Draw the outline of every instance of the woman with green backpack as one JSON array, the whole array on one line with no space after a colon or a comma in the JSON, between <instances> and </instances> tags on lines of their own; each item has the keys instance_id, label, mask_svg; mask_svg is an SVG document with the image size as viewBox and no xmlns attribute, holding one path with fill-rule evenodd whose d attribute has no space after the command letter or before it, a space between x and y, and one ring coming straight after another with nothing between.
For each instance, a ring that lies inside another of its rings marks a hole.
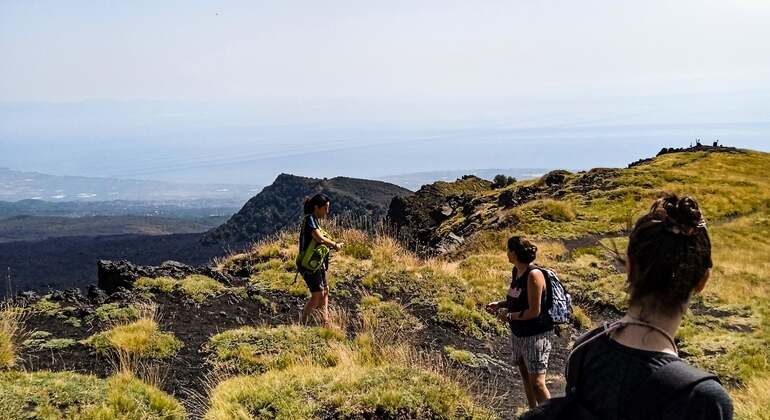
<instances>
[{"instance_id":1,"label":"woman with green backpack","mask_svg":"<svg viewBox=\"0 0 770 420\"><path fill-rule=\"evenodd\" d=\"M344 244L335 242L328 234L321 229L318 220L326 217L330 209L330 199L322 194L316 194L310 198L306 198L304 202L304 215L299 238L299 253L296 261L298 273L303 277L311 293L309 300L305 305L301 313L300 322L306 324L309 318L316 310L320 311L324 323L328 322L328 285L326 277L326 271L328 267L330 249L340 250Z\"/></svg>"}]
</instances>

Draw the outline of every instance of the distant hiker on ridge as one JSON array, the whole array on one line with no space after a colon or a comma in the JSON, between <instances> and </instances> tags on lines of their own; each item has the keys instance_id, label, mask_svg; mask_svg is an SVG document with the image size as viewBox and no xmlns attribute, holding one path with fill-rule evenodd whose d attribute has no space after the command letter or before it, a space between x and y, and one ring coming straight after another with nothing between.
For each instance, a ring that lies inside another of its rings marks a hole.
<instances>
[{"instance_id":1,"label":"distant hiker on ridge","mask_svg":"<svg viewBox=\"0 0 770 420\"><path fill-rule=\"evenodd\" d=\"M698 204L694 199L671 194L655 201L650 211L636 222L628 243L626 265L629 300L627 314L619 320L593 330L578 339L568 359L566 397L553 399L521 417L526 420L543 419L672 419L729 420L734 416L730 397L714 375L692 367L679 358L675 337L692 296L703 291L709 278L712 266L710 238Z\"/></svg>"},{"instance_id":2,"label":"distant hiker on ridge","mask_svg":"<svg viewBox=\"0 0 770 420\"><path fill-rule=\"evenodd\" d=\"M326 277L326 270L328 269L330 248L340 250L344 244L335 242L328 234L321 229L318 220L326 217L330 210L330 199L322 194L317 194L310 198L306 198L304 204L304 215L299 237L299 253L296 260L297 271L303 278L311 292L311 296L302 311L300 320L303 324L307 323L308 319L316 310L320 310L324 323L328 322L328 285Z\"/></svg>"}]
</instances>

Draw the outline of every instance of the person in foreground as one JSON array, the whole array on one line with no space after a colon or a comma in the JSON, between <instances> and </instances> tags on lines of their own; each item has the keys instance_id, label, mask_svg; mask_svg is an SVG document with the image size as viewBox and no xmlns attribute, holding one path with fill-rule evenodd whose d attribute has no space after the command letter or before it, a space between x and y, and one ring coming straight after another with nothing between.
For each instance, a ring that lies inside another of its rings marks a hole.
<instances>
[{"instance_id":1,"label":"person in foreground","mask_svg":"<svg viewBox=\"0 0 770 420\"><path fill-rule=\"evenodd\" d=\"M705 288L712 267L710 238L698 204L694 199L670 194L655 201L649 212L637 221L631 234L627 250L627 284L629 296L628 311L620 320L596 329L579 338L568 360L566 397L551 400L521 417L525 419L567 418L572 419L594 418L609 419L688 419L716 420L732 419L733 411L731 399L715 376L690 366L680 359L674 338L692 297Z\"/></svg>"},{"instance_id":2,"label":"person in foreground","mask_svg":"<svg viewBox=\"0 0 770 420\"><path fill-rule=\"evenodd\" d=\"M507 245L508 260L513 264L512 279L505 301L492 302L487 305L487 311L496 315L510 324L512 345L512 359L519 369L530 409L550 398L545 379L553 335L554 325L546 311L547 286L543 272L534 263L538 248L525 238L514 236L509 239Z\"/></svg>"},{"instance_id":3,"label":"person in foreground","mask_svg":"<svg viewBox=\"0 0 770 420\"><path fill-rule=\"evenodd\" d=\"M309 318L315 311L319 311L324 323L328 322L328 286L326 272L329 262L329 248L339 251L343 245L332 240L330 236L320 228L318 220L326 217L329 213L331 204L329 198L322 194L317 194L304 201L304 215L299 240L299 253L297 259L297 271L301 274L311 293L310 297L303 309L300 318L301 324L306 324Z\"/></svg>"}]
</instances>

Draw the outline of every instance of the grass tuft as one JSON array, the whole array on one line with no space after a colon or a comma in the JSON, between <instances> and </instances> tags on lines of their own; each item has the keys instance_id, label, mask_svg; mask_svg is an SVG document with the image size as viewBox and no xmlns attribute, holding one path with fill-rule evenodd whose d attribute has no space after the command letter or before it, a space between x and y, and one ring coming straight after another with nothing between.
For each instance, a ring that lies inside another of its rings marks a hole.
<instances>
[{"instance_id":1,"label":"grass tuft","mask_svg":"<svg viewBox=\"0 0 770 420\"><path fill-rule=\"evenodd\" d=\"M245 374L260 373L273 369L283 369L306 359L324 366L334 366L337 362L335 352L330 344L345 341L345 336L339 330L321 327L279 326L277 327L244 327L215 334L204 347L204 351L211 352L208 361L216 370L231 373Z\"/></svg>"},{"instance_id":2,"label":"grass tuft","mask_svg":"<svg viewBox=\"0 0 770 420\"><path fill-rule=\"evenodd\" d=\"M30 373L8 372L0 372L0 410L5 418L43 418L47 419L72 418L91 420L104 419L148 419L182 420L187 416L184 409L178 401L154 387L146 384L128 374L120 373L105 380L89 375L82 375L71 372L57 372L40 371Z\"/></svg>"},{"instance_id":3,"label":"grass tuft","mask_svg":"<svg viewBox=\"0 0 770 420\"><path fill-rule=\"evenodd\" d=\"M16 343L21 328L21 324L23 313L22 309L4 303L0 308L0 369L5 369L14 367L17 361L16 348Z\"/></svg>"},{"instance_id":4,"label":"grass tuft","mask_svg":"<svg viewBox=\"0 0 770 420\"><path fill-rule=\"evenodd\" d=\"M219 420L238 418L265 419L363 418L437 418L452 419L491 418L491 414L477 405L461 388L442 376L410 367L396 367L392 366L368 367L356 365L342 365L328 368L318 366L295 366L283 371L271 371L259 376L243 376L232 378L221 383L212 392L209 410L204 419Z\"/></svg>"}]
</instances>

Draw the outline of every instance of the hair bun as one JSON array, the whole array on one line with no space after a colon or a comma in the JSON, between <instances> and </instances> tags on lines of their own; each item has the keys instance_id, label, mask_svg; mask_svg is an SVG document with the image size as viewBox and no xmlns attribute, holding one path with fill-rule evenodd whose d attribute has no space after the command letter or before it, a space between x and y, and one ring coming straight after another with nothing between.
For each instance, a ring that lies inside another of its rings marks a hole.
<instances>
[{"instance_id":1,"label":"hair bun","mask_svg":"<svg viewBox=\"0 0 770 420\"><path fill-rule=\"evenodd\" d=\"M699 228L705 228L705 224L698 203L692 198L688 196L680 198L673 194L669 194L657 200L653 205L651 210L658 220L664 222L667 230L673 233L688 236L692 236L696 234Z\"/></svg>"}]
</instances>

